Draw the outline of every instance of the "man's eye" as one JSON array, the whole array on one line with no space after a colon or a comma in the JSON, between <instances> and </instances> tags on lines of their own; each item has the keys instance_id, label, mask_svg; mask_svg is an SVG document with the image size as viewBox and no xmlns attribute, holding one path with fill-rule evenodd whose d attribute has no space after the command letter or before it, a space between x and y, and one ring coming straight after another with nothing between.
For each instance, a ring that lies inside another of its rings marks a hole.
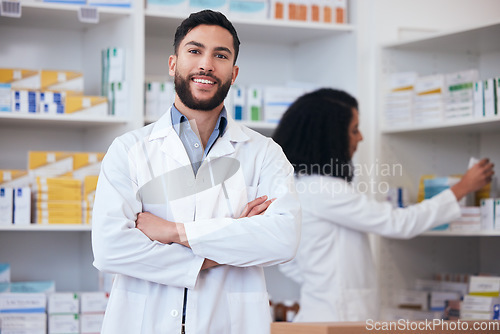
<instances>
[{"instance_id":1,"label":"man's eye","mask_svg":"<svg viewBox=\"0 0 500 334\"><path fill-rule=\"evenodd\" d=\"M222 54L217 54L216 57L222 59L227 59L228 57Z\"/></svg>"},{"instance_id":2,"label":"man's eye","mask_svg":"<svg viewBox=\"0 0 500 334\"><path fill-rule=\"evenodd\" d=\"M200 53L199 50L188 50L189 53L196 54Z\"/></svg>"}]
</instances>

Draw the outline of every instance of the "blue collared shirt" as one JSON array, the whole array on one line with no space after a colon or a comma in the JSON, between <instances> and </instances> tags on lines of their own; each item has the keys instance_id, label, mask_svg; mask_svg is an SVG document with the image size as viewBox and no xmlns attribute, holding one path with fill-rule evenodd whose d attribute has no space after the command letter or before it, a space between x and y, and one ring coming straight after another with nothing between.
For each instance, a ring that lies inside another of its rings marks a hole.
<instances>
[{"instance_id":1,"label":"blue collared shirt","mask_svg":"<svg viewBox=\"0 0 500 334\"><path fill-rule=\"evenodd\" d=\"M223 135L227 124L227 113L225 107L221 110L214 129L210 137L204 150L200 139L193 130L189 121L173 104L171 110L172 125L180 138L183 144L191 162L195 176L202 162L209 152L218 138Z\"/></svg>"}]
</instances>

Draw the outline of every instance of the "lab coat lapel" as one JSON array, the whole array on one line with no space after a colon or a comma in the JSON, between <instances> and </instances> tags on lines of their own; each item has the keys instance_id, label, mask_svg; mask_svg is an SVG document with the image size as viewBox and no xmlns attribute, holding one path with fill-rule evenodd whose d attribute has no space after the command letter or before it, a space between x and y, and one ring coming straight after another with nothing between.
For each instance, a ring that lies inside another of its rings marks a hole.
<instances>
[{"instance_id":1,"label":"lab coat lapel","mask_svg":"<svg viewBox=\"0 0 500 334\"><path fill-rule=\"evenodd\" d=\"M195 217L195 177L192 169L190 160L182 142L172 125L170 110L156 123L149 140L160 140L160 151L163 156L159 159L159 163L163 164L163 179L167 192L168 202L170 206L174 221L192 221Z\"/></svg>"},{"instance_id":2,"label":"lab coat lapel","mask_svg":"<svg viewBox=\"0 0 500 334\"><path fill-rule=\"evenodd\" d=\"M242 173L241 163L235 155L235 147L238 142L249 140L248 136L244 133L238 124L228 117L228 123L225 134L217 140L199 170L196 180L197 192L198 196L196 201L198 218L229 217L235 217L238 213L242 195L246 195L246 190L243 172Z\"/></svg>"}]
</instances>

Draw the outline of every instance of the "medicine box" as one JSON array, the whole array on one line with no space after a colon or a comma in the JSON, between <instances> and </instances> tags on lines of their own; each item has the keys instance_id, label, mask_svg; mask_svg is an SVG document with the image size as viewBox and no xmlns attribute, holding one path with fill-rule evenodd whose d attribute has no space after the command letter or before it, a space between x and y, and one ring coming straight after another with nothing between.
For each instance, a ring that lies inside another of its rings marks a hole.
<instances>
[{"instance_id":1,"label":"medicine box","mask_svg":"<svg viewBox=\"0 0 500 334\"><path fill-rule=\"evenodd\" d=\"M8 312L12 313L16 312L23 313L46 313L46 307L47 299L45 293L0 293L0 313L4 313Z\"/></svg>"},{"instance_id":2,"label":"medicine box","mask_svg":"<svg viewBox=\"0 0 500 334\"><path fill-rule=\"evenodd\" d=\"M74 314L80 312L80 305L79 301L78 294L73 293L69 292L55 292L57 293L52 293L48 295L48 299L47 312L50 314L63 313L67 313Z\"/></svg>"},{"instance_id":3,"label":"medicine box","mask_svg":"<svg viewBox=\"0 0 500 334\"><path fill-rule=\"evenodd\" d=\"M494 201L495 205L494 210L495 214L494 225L496 230L500 230L500 198L496 198Z\"/></svg>"},{"instance_id":4,"label":"medicine box","mask_svg":"<svg viewBox=\"0 0 500 334\"><path fill-rule=\"evenodd\" d=\"M270 11L270 15L271 19L278 20L287 20L288 18L288 0L271 0L270 3L271 8Z\"/></svg>"},{"instance_id":5,"label":"medicine box","mask_svg":"<svg viewBox=\"0 0 500 334\"><path fill-rule=\"evenodd\" d=\"M481 208L481 228L484 230L493 230L495 227L495 199L491 198L485 198L480 200Z\"/></svg>"},{"instance_id":6,"label":"medicine box","mask_svg":"<svg viewBox=\"0 0 500 334\"><path fill-rule=\"evenodd\" d=\"M13 193L14 189L10 187L4 187L0 186L0 226L4 226L13 225L14 198ZM1 270L0 273L0 282L2 281L1 278ZM0 267L1 269L1 264Z\"/></svg>"},{"instance_id":7,"label":"medicine box","mask_svg":"<svg viewBox=\"0 0 500 334\"><path fill-rule=\"evenodd\" d=\"M469 295L480 296L499 297L500 285L500 277L492 276L470 276L469 287Z\"/></svg>"},{"instance_id":8,"label":"medicine box","mask_svg":"<svg viewBox=\"0 0 500 334\"><path fill-rule=\"evenodd\" d=\"M484 93L484 117L491 117L497 115L497 99L496 95L499 93L496 91L497 81L499 81L495 78L491 78L483 81Z\"/></svg>"},{"instance_id":9,"label":"medicine box","mask_svg":"<svg viewBox=\"0 0 500 334\"><path fill-rule=\"evenodd\" d=\"M109 295L105 292L82 292L79 294L80 300L80 311L82 314L89 313L104 313L106 309L109 297Z\"/></svg>"},{"instance_id":10,"label":"medicine box","mask_svg":"<svg viewBox=\"0 0 500 334\"><path fill-rule=\"evenodd\" d=\"M50 293L55 292L55 281L27 281L25 282L14 282L10 283L10 292L15 293Z\"/></svg>"},{"instance_id":11,"label":"medicine box","mask_svg":"<svg viewBox=\"0 0 500 334\"><path fill-rule=\"evenodd\" d=\"M65 104L65 114L70 114L77 113L80 115L89 115L108 116L108 101L106 97L100 96L67 96Z\"/></svg>"},{"instance_id":12,"label":"medicine box","mask_svg":"<svg viewBox=\"0 0 500 334\"><path fill-rule=\"evenodd\" d=\"M80 333L83 334L90 334L101 333L102 325L104 318L104 313L100 313L102 314L82 314L80 317Z\"/></svg>"},{"instance_id":13,"label":"medicine box","mask_svg":"<svg viewBox=\"0 0 500 334\"><path fill-rule=\"evenodd\" d=\"M5 84L9 84L12 89L38 89L39 83L39 71L37 70L26 69L14 68L0 68L0 83Z\"/></svg>"},{"instance_id":14,"label":"medicine box","mask_svg":"<svg viewBox=\"0 0 500 334\"><path fill-rule=\"evenodd\" d=\"M18 187L14 189L14 202L13 221L14 225L29 225L31 222L31 191L30 187Z\"/></svg>"},{"instance_id":15,"label":"medicine box","mask_svg":"<svg viewBox=\"0 0 500 334\"><path fill-rule=\"evenodd\" d=\"M229 1L231 0L189 0L189 11L191 12L195 12L206 9L210 9L212 10L221 12L225 14L228 14L229 10Z\"/></svg>"},{"instance_id":16,"label":"medicine box","mask_svg":"<svg viewBox=\"0 0 500 334\"><path fill-rule=\"evenodd\" d=\"M47 326L47 317L45 313L0 313L0 320L2 331L2 333L29 334L46 334Z\"/></svg>"},{"instance_id":17,"label":"medicine box","mask_svg":"<svg viewBox=\"0 0 500 334\"><path fill-rule=\"evenodd\" d=\"M79 314L48 314L48 334L79 334L80 326L80 318Z\"/></svg>"},{"instance_id":18,"label":"medicine box","mask_svg":"<svg viewBox=\"0 0 500 334\"><path fill-rule=\"evenodd\" d=\"M9 283L11 279L10 263L0 263L0 282L3 283Z\"/></svg>"},{"instance_id":19,"label":"medicine box","mask_svg":"<svg viewBox=\"0 0 500 334\"><path fill-rule=\"evenodd\" d=\"M474 95L474 116L478 118L484 117L484 94L483 81L479 80L481 81L478 81L474 82L474 89L473 87Z\"/></svg>"},{"instance_id":20,"label":"medicine box","mask_svg":"<svg viewBox=\"0 0 500 334\"><path fill-rule=\"evenodd\" d=\"M11 84L7 83L0 83L0 112L11 112L12 110L11 95Z\"/></svg>"},{"instance_id":21,"label":"medicine box","mask_svg":"<svg viewBox=\"0 0 500 334\"><path fill-rule=\"evenodd\" d=\"M264 20L268 18L269 12L269 4L267 0L230 0L229 9L229 14L232 19L260 20Z\"/></svg>"},{"instance_id":22,"label":"medicine box","mask_svg":"<svg viewBox=\"0 0 500 334\"><path fill-rule=\"evenodd\" d=\"M189 0L147 0L147 9L157 11L165 11L170 13L185 14L189 12Z\"/></svg>"}]
</instances>

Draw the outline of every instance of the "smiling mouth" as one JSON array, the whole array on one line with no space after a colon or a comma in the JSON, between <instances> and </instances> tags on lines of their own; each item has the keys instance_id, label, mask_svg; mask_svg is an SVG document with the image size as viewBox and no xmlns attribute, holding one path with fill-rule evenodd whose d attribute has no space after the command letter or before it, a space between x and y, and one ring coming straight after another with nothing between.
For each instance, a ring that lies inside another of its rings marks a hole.
<instances>
[{"instance_id":1,"label":"smiling mouth","mask_svg":"<svg viewBox=\"0 0 500 334\"><path fill-rule=\"evenodd\" d=\"M192 80L197 83L206 84L215 85L215 82L210 80L204 79L199 79L196 78L192 79Z\"/></svg>"}]
</instances>

